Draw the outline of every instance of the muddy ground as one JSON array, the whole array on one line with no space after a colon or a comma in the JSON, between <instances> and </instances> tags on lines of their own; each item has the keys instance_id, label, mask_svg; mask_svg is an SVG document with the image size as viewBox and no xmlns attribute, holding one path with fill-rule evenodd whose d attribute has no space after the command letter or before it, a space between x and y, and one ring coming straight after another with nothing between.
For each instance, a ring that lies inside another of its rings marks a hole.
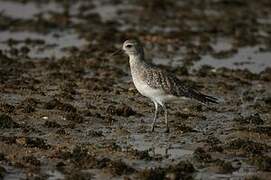
<instances>
[{"instance_id":1,"label":"muddy ground","mask_svg":"<svg viewBox=\"0 0 271 180\"><path fill-rule=\"evenodd\" d=\"M0 175L0 179L83 179L218 179L269 179L271 174L271 40L271 0L248 1L244 0L184 0L176 2L172 0L151 1L94 0L66 1L22 0L12 1L0 0ZM220 99L220 104L207 106L192 101L186 101L169 107L170 133L165 133L165 126L162 113L154 133L150 133L150 129L154 108L152 103L137 92L131 81L127 57L123 55L111 56L113 52L120 48L123 41L130 38L139 38L145 45L146 54L156 64L174 73L188 85Z\"/></svg>"}]
</instances>

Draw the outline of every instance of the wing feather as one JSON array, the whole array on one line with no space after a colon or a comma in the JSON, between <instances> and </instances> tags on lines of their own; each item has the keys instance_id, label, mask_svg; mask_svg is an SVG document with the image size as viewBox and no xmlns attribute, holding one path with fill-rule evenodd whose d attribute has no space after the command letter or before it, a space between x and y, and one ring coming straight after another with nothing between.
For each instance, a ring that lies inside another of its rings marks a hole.
<instances>
[{"instance_id":1,"label":"wing feather","mask_svg":"<svg viewBox=\"0 0 271 180\"><path fill-rule=\"evenodd\" d=\"M154 67L148 67L143 74L143 78L150 87L157 89L162 89L168 94L180 97L184 97L193 98L203 103L218 103L216 98L203 94L190 87L187 86L173 74L167 72L161 69Z\"/></svg>"}]
</instances>

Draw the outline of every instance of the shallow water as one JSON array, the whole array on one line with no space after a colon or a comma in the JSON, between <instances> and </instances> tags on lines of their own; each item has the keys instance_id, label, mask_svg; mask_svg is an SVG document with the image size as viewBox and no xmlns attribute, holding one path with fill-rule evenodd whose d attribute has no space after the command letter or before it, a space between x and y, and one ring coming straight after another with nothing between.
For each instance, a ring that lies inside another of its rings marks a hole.
<instances>
[{"instance_id":1,"label":"shallow water","mask_svg":"<svg viewBox=\"0 0 271 180\"><path fill-rule=\"evenodd\" d=\"M40 4L32 2L28 3L23 3L12 1L12 2L4 0L0 2L0 12L1 12L5 15L12 17L12 18L27 19L35 18L35 15L37 15L41 13L48 13L49 11L60 12L61 12L61 8L60 5L51 1L50 3L42 3Z\"/></svg>"},{"instance_id":2,"label":"shallow water","mask_svg":"<svg viewBox=\"0 0 271 180\"><path fill-rule=\"evenodd\" d=\"M191 71L195 70L199 70L203 65L207 65L212 67L216 69L219 68L226 68L235 70L239 69L243 70L246 69L254 73L259 73L265 70L266 68L271 67L271 51L260 51L265 48L261 46L256 46L252 47L244 47L238 48L236 53L234 53L228 57L220 58L215 57L211 54L201 55L199 60L194 62L190 69ZM154 57L152 60L153 63L158 64L175 67L184 66L185 56L184 58L185 50L186 49L180 48L177 53L171 54L166 57ZM233 48L229 41L230 40L217 40L218 42L212 45L214 52L218 53L224 51L229 51ZM154 51L156 50L151 50Z\"/></svg>"},{"instance_id":3,"label":"shallow water","mask_svg":"<svg viewBox=\"0 0 271 180\"><path fill-rule=\"evenodd\" d=\"M270 56L271 58L271 52L260 52L259 50L260 46L255 46L257 47L246 47L238 49L238 52L231 57L220 59L218 59L210 55L206 55L201 57L201 60L195 63L193 67L193 69L198 69L203 65L207 65L211 66L215 68L219 68L240 69L246 69L254 73L259 73L269 67L271 67L271 61ZM220 48L219 45L218 48Z\"/></svg>"},{"instance_id":4,"label":"shallow water","mask_svg":"<svg viewBox=\"0 0 271 180\"><path fill-rule=\"evenodd\" d=\"M148 138L148 134L140 134L136 135L132 135L129 139L128 146L130 146L134 149L141 151L148 151L150 156L154 157L158 155L159 156L166 157L169 159L182 159L186 157L188 155L192 155L194 151L187 149L183 148L181 144L175 143L170 143L170 141L167 136L168 135L162 135L162 137L161 138L161 134L154 137L153 136L149 137ZM156 139L158 140L153 140Z\"/></svg>"},{"instance_id":5,"label":"shallow water","mask_svg":"<svg viewBox=\"0 0 271 180\"><path fill-rule=\"evenodd\" d=\"M196 179L243 179L251 175L259 176L270 173L260 165L251 161L269 157L271 144L269 131L270 124L270 78L261 72L271 65L271 55L269 42L263 40L268 39L270 32L270 20L268 14L271 10L259 1L256 5L262 7L254 10L247 8L255 6L253 1L228 2L207 0L204 4L198 1L183 1L176 4L156 2L97 1L67 1L67 5L54 1L38 4L34 1L28 1L24 4L12 1L0 1L0 12L19 23L7 22L15 27L5 26L6 22L0 20L0 24L5 30L0 31L0 65L1 73L0 109L6 116L1 119L0 142L0 151L6 159L1 164L6 170L5 179L31 178L35 177L55 179L90 177L97 179L122 179L126 176L133 179L139 175L164 177L178 162L189 161L196 170L191 175ZM108 59L107 55L115 51L126 38L138 37L144 43L147 57L152 59L155 64L163 64L169 71L185 65L189 72L177 74L206 94L223 99L218 105L204 106L194 101L184 101L178 104L169 105L169 123L171 132L166 134L162 113L153 134L149 131L153 114L153 105L151 101L137 93L132 83L126 56L115 56ZM235 35L239 29L234 27L241 23L247 39L262 38L255 46ZM198 71L202 65L211 65L214 69L205 74ZM235 169L229 169L216 164L217 160L230 163ZM45 17L45 26L34 21L38 13ZM43 28L44 32L23 24L28 21ZM147 170L159 167L165 174L160 175L157 169L153 174ZM234 71L237 69L247 69L256 74L252 77L245 71ZM21 54L23 47L28 49L27 58ZM257 119L248 120L248 116L258 113ZM240 42L241 47L235 47L234 42ZM216 73L216 68L227 68ZM19 57L12 54L19 50ZM20 127L12 127L15 121ZM135 170L130 173L128 166ZM254 26L257 20L259 26Z\"/></svg>"},{"instance_id":6,"label":"shallow water","mask_svg":"<svg viewBox=\"0 0 271 180\"><path fill-rule=\"evenodd\" d=\"M8 51L12 48L17 48L19 49L24 46L28 44L24 43L29 39L30 40L34 40L42 41L42 44L33 44L28 55L31 58L42 58L51 57L60 58L65 56L69 56L69 54L63 50L65 49L75 47L80 48L87 44L87 42L83 39L79 38L77 34L76 33L72 31L68 32L56 32L48 34L43 34L31 32L15 32L3 31L1 32L0 33L0 47L3 52ZM12 40L20 42L16 44L11 46L8 45L9 40Z\"/></svg>"},{"instance_id":7,"label":"shallow water","mask_svg":"<svg viewBox=\"0 0 271 180\"><path fill-rule=\"evenodd\" d=\"M26 176L24 172L20 169L19 168L15 168L12 166L6 165L2 165L6 170L7 172L4 177L3 180L13 180L22 179L26 178Z\"/></svg>"}]
</instances>

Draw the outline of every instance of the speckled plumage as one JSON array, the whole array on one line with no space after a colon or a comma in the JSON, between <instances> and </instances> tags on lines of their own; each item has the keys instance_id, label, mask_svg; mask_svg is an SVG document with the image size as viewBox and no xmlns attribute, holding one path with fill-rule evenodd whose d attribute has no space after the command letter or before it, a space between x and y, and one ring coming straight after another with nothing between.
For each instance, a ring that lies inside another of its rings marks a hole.
<instances>
[{"instance_id":1,"label":"speckled plumage","mask_svg":"<svg viewBox=\"0 0 271 180\"><path fill-rule=\"evenodd\" d=\"M180 80L175 77L171 74L151 64L143 63L138 63L140 64L136 65L138 67L132 67L132 69L138 69L135 71L137 71L134 75L139 77L151 87L155 89L161 89L167 94L173 95L176 96L184 96L188 97L190 96L189 91L191 91L191 88L190 90L181 83Z\"/></svg>"},{"instance_id":2,"label":"speckled plumage","mask_svg":"<svg viewBox=\"0 0 271 180\"><path fill-rule=\"evenodd\" d=\"M123 49L129 56L129 60L131 72L134 84L139 92L143 95L149 98L154 102L155 106L155 115L153 123L152 130L153 131L158 109L158 104L162 106L165 111L165 118L168 131L168 128L166 106L165 104L168 102L174 101L180 98L193 98L203 103L217 103L217 99L213 97L205 95L191 88L186 86L174 75L152 64L145 61L143 48L139 41L131 40L126 40L123 45Z\"/></svg>"}]
</instances>

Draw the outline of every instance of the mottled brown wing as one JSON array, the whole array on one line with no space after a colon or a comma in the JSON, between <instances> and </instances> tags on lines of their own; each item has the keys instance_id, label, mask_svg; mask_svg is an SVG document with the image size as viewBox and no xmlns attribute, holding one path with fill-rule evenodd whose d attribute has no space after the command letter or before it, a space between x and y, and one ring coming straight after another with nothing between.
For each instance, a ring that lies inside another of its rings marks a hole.
<instances>
[{"instance_id":1,"label":"mottled brown wing","mask_svg":"<svg viewBox=\"0 0 271 180\"><path fill-rule=\"evenodd\" d=\"M144 77L143 78L150 87L157 89L162 89L166 92L165 93L177 96L181 95L179 91L178 79L171 74L161 69L152 67L145 70L145 71L143 74Z\"/></svg>"},{"instance_id":2,"label":"mottled brown wing","mask_svg":"<svg viewBox=\"0 0 271 180\"><path fill-rule=\"evenodd\" d=\"M196 90L185 85L173 74L167 72L163 70L158 68L153 67L148 69L143 73L145 77L143 78L150 87L157 89L162 89L168 94L180 97L184 97L193 98L204 103L210 103L208 102L217 103L217 99L213 97L205 95L197 91Z\"/></svg>"}]
</instances>

